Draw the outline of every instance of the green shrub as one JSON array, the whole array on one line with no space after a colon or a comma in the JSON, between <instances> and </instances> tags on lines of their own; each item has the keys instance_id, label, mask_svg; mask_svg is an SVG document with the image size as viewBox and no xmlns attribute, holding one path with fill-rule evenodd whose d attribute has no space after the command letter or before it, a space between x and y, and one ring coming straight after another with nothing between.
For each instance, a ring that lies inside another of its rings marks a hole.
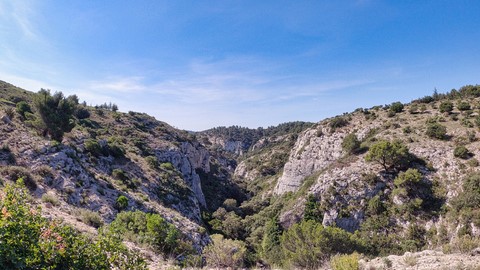
<instances>
[{"instance_id":1,"label":"green shrub","mask_svg":"<svg viewBox=\"0 0 480 270\"><path fill-rule=\"evenodd\" d=\"M78 107L75 112L75 116L79 119L86 119L90 117L90 113L87 108L83 107Z\"/></svg>"},{"instance_id":2,"label":"green shrub","mask_svg":"<svg viewBox=\"0 0 480 270\"><path fill-rule=\"evenodd\" d=\"M347 153L351 154L357 152L360 147L361 142L359 141L357 137L354 133L351 133L344 137L342 144L341 145L343 150Z\"/></svg>"},{"instance_id":3,"label":"green shrub","mask_svg":"<svg viewBox=\"0 0 480 270\"><path fill-rule=\"evenodd\" d=\"M390 105L389 110L395 113L399 113L403 111L404 107L404 105L400 102L395 102Z\"/></svg>"},{"instance_id":4,"label":"green shrub","mask_svg":"<svg viewBox=\"0 0 480 270\"><path fill-rule=\"evenodd\" d=\"M244 242L237 240L224 239L222 235L216 234L211 235L212 243L207 246L204 250L203 254L206 260L207 265L210 267L223 269L224 268L229 268L234 269L243 267L244 262L246 254L246 247Z\"/></svg>"},{"instance_id":5,"label":"green shrub","mask_svg":"<svg viewBox=\"0 0 480 270\"><path fill-rule=\"evenodd\" d=\"M334 129L346 126L349 123L347 119L343 117L339 116L332 118L329 124L330 128Z\"/></svg>"},{"instance_id":6,"label":"green shrub","mask_svg":"<svg viewBox=\"0 0 480 270\"><path fill-rule=\"evenodd\" d=\"M410 105L409 110L408 110L410 114L416 114L418 113L418 109L419 109L418 105L414 103L415 104Z\"/></svg>"},{"instance_id":7,"label":"green shrub","mask_svg":"<svg viewBox=\"0 0 480 270\"><path fill-rule=\"evenodd\" d=\"M72 228L55 221L49 220L41 216L41 209L33 207L31 200L21 181L16 184L6 186L0 204L1 211L0 216L0 264L3 269L96 269L100 270L115 269L146 269L145 261L141 258L137 252L128 250L119 238L115 235L101 231L96 237L86 236L81 234Z\"/></svg>"},{"instance_id":8,"label":"green shrub","mask_svg":"<svg viewBox=\"0 0 480 270\"><path fill-rule=\"evenodd\" d=\"M447 135L447 131L446 127L438 123L433 123L427 125L426 135L431 138L437 139L444 140L447 138L446 133Z\"/></svg>"},{"instance_id":9,"label":"green shrub","mask_svg":"<svg viewBox=\"0 0 480 270\"><path fill-rule=\"evenodd\" d=\"M145 159L145 160L150 168L153 169L154 169L158 168L159 164L159 162L156 156L147 156Z\"/></svg>"},{"instance_id":10,"label":"green shrub","mask_svg":"<svg viewBox=\"0 0 480 270\"><path fill-rule=\"evenodd\" d=\"M50 193L44 193L41 198L42 202L49 203L53 205L54 206L58 206L60 203L58 199L54 193Z\"/></svg>"},{"instance_id":11,"label":"green shrub","mask_svg":"<svg viewBox=\"0 0 480 270\"><path fill-rule=\"evenodd\" d=\"M444 113L447 112L445 113L450 113L453 109L453 103L449 101L445 101L441 103L439 107L440 112Z\"/></svg>"},{"instance_id":12,"label":"green shrub","mask_svg":"<svg viewBox=\"0 0 480 270\"><path fill-rule=\"evenodd\" d=\"M336 255L331 258L330 263L331 266L333 270L358 270L359 268L359 257L358 253L354 253L350 255Z\"/></svg>"},{"instance_id":13,"label":"green shrub","mask_svg":"<svg viewBox=\"0 0 480 270\"><path fill-rule=\"evenodd\" d=\"M288 230L284 231L281 237L281 244L286 262L291 263L293 267L307 268L312 269L320 267L331 255L338 253L350 253L360 248L359 243L353 238L351 234L339 228L325 227L320 223L310 220L292 225Z\"/></svg>"},{"instance_id":14,"label":"green shrub","mask_svg":"<svg viewBox=\"0 0 480 270\"><path fill-rule=\"evenodd\" d=\"M101 227L103 224L104 223L102 217L96 212L86 209L81 209L79 214L82 221L84 223L90 226L97 228Z\"/></svg>"},{"instance_id":15,"label":"green shrub","mask_svg":"<svg viewBox=\"0 0 480 270\"><path fill-rule=\"evenodd\" d=\"M30 105L26 102L25 101L21 101L16 104L16 111L21 115L22 119L25 119L25 113L30 112L28 113L32 113Z\"/></svg>"},{"instance_id":16,"label":"green shrub","mask_svg":"<svg viewBox=\"0 0 480 270\"><path fill-rule=\"evenodd\" d=\"M464 101L460 101L457 105L458 110L462 111L466 111L471 109L471 107L469 103Z\"/></svg>"},{"instance_id":17,"label":"green shrub","mask_svg":"<svg viewBox=\"0 0 480 270\"><path fill-rule=\"evenodd\" d=\"M160 168L161 168L168 171L174 171L175 169L175 168L172 163L168 162L164 163L163 162L160 166Z\"/></svg>"},{"instance_id":18,"label":"green shrub","mask_svg":"<svg viewBox=\"0 0 480 270\"><path fill-rule=\"evenodd\" d=\"M467 159L471 156L471 154L468 149L464 146L457 146L454 150L454 156L458 158Z\"/></svg>"},{"instance_id":19,"label":"green shrub","mask_svg":"<svg viewBox=\"0 0 480 270\"><path fill-rule=\"evenodd\" d=\"M93 139L87 139L86 141L85 139L84 145L85 149L94 156L98 157L99 156L102 154L102 148L98 142L99 141L97 141Z\"/></svg>"},{"instance_id":20,"label":"green shrub","mask_svg":"<svg viewBox=\"0 0 480 270\"><path fill-rule=\"evenodd\" d=\"M128 206L128 202L129 202L128 198L123 195L121 195L117 198L115 207L120 211L125 210Z\"/></svg>"},{"instance_id":21,"label":"green shrub","mask_svg":"<svg viewBox=\"0 0 480 270\"><path fill-rule=\"evenodd\" d=\"M392 141L394 142L386 141L379 141L370 147L368 152L365 157L366 161L371 161L379 163L387 171L391 169L398 169L407 166L411 159L411 155L408 149L404 144L399 141Z\"/></svg>"},{"instance_id":22,"label":"green shrub","mask_svg":"<svg viewBox=\"0 0 480 270\"><path fill-rule=\"evenodd\" d=\"M112 177L118 180L124 181L129 179L128 175L121 169L114 169L112 172Z\"/></svg>"},{"instance_id":23,"label":"green shrub","mask_svg":"<svg viewBox=\"0 0 480 270\"><path fill-rule=\"evenodd\" d=\"M165 255L177 255L189 251L192 247L186 247L187 243L182 242L180 231L172 224L168 222L158 214L146 213L136 210L138 211L131 211L118 213L114 221L109 226L109 230L116 233L124 236L124 240L132 241L139 244L143 244L152 247L156 251L160 252Z\"/></svg>"},{"instance_id":24,"label":"green shrub","mask_svg":"<svg viewBox=\"0 0 480 270\"><path fill-rule=\"evenodd\" d=\"M57 92L53 95L51 95L49 90L42 89L34 96L34 103L36 110L39 115L39 122L36 122L36 127L44 134L48 134L54 140L61 142L62 139L65 132L69 132L74 126L74 122L73 115L77 104L72 96L65 98L62 92Z\"/></svg>"},{"instance_id":25,"label":"green shrub","mask_svg":"<svg viewBox=\"0 0 480 270\"><path fill-rule=\"evenodd\" d=\"M0 168L0 174L8 178L12 181L16 181L21 178L24 184L28 189L32 191L37 189L37 184L35 180L28 169L18 166L5 166L7 167Z\"/></svg>"}]
</instances>

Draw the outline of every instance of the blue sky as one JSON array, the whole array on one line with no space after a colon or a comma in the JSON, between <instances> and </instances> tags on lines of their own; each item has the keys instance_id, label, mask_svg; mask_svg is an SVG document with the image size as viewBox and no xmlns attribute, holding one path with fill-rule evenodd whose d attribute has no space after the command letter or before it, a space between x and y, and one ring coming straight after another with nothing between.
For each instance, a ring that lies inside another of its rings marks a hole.
<instances>
[{"instance_id":1,"label":"blue sky","mask_svg":"<svg viewBox=\"0 0 480 270\"><path fill-rule=\"evenodd\" d=\"M191 130L201 130L217 126L241 125L250 127L267 126L295 120L316 121L359 108L400 101L405 102L432 93L435 87L441 92L469 84L477 84L480 72L480 1L371 1L367 0L347 1L233 1L229 0L207 1L141 1L27 1L0 0L0 79L32 91L47 88L78 96L93 105L111 101L119 105L121 111L145 112L176 127Z\"/></svg>"}]
</instances>

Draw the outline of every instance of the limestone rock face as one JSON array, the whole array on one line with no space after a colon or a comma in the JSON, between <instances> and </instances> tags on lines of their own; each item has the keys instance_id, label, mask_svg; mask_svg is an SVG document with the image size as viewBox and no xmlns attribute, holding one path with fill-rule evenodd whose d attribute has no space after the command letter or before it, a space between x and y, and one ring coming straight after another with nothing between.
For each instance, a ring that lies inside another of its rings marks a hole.
<instances>
[{"instance_id":1,"label":"limestone rock face","mask_svg":"<svg viewBox=\"0 0 480 270\"><path fill-rule=\"evenodd\" d=\"M323 122L305 131L299 136L295 145L290 154L288 161L285 165L283 173L275 188L275 194L283 194L290 191L297 191L302 184L305 177L309 176L316 172L326 169L337 161L343 156L341 144L345 136L355 130L356 134L361 140L372 128L376 128L380 123L373 124L368 126L355 126L351 125L333 130L324 122Z\"/></svg>"}]
</instances>

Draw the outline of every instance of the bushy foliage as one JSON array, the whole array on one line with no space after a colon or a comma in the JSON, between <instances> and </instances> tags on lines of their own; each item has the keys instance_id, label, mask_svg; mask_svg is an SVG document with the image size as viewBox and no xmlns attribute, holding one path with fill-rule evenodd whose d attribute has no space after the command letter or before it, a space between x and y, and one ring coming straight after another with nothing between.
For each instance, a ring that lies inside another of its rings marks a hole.
<instances>
[{"instance_id":1,"label":"bushy foliage","mask_svg":"<svg viewBox=\"0 0 480 270\"><path fill-rule=\"evenodd\" d=\"M128 198L123 195L121 195L117 198L115 206L119 211L124 210L128 207Z\"/></svg>"},{"instance_id":2,"label":"bushy foliage","mask_svg":"<svg viewBox=\"0 0 480 270\"><path fill-rule=\"evenodd\" d=\"M469 103L465 101L460 101L457 105L458 110L462 111L466 111L471 109L471 107Z\"/></svg>"},{"instance_id":3,"label":"bushy foliage","mask_svg":"<svg viewBox=\"0 0 480 270\"><path fill-rule=\"evenodd\" d=\"M144 244L165 255L177 255L185 251L187 244L182 242L180 231L172 224L168 222L158 214L146 213L139 211L117 213L116 219L109 225L109 230L113 232L124 236L125 240L133 241L139 244Z\"/></svg>"},{"instance_id":4,"label":"bushy foliage","mask_svg":"<svg viewBox=\"0 0 480 270\"><path fill-rule=\"evenodd\" d=\"M330 264L333 270L356 270L360 269L359 266L359 255L358 253L354 253L350 255L336 255L330 259Z\"/></svg>"},{"instance_id":5,"label":"bushy foliage","mask_svg":"<svg viewBox=\"0 0 480 270\"><path fill-rule=\"evenodd\" d=\"M471 154L467 148L464 146L463 145L455 147L454 152L454 156L460 158L464 159L468 159L469 158Z\"/></svg>"},{"instance_id":6,"label":"bushy foliage","mask_svg":"<svg viewBox=\"0 0 480 270\"><path fill-rule=\"evenodd\" d=\"M356 152L357 152L360 147L361 142L358 139L355 133L351 133L344 137L341 145L343 150L347 153L352 154Z\"/></svg>"},{"instance_id":7,"label":"bushy foliage","mask_svg":"<svg viewBox=\"0 0 480 270\"><path fill-rule=\"evenodd\" d=\"M332 255L338 253L350 253L360 248L359 243L353 238L351 234L339 228L325 227L320 223L310 220L295 224L287 230L283 232L281 239L281 244L284 254L286 262L291 263L293 267L297 267L311 269L317 269L327 259Z\"/></svg>"},{"instance_id":8,"label":"bushy foliage","mask_svg":"<svg viewBox=\"0 0 480 270\"><path fill-rule=\"evenodd\" d=\"M88 109L85 107L77 107L75 111L75 116L79 119L85 119L90 117L90 113Z\"/></svg>"},{"instance_id":9,"label":"bushy foliage","mask_svg":"<svg viewBox=\"0 0 480 270\"><path fill-rule=\"evenodd\" d=\"M330 128L334 129L346 126L349 122L345 117L337 116L330 120L329 124Z\"/></svg>"},{"instance_id":10,"label":"bushy foliage","mask_svg":"<svg viewBox=\"0 0 480 270\"><path fill-rule=\"evenodd\" d=\"M261 244L260 257L267 262L270 266L278 265L280 264L283 256L282 255L280 244L280 239L282 231L277 219L273 218L268 221L265 226L264 232Z\"/></svg>"},{"instance_id":11,"label":"bushy foliage","mask_svg":"<svg viewBox=\"0 0 480 270\"><path fill-rule=\"evenodd\" d=\"M400 102L394 102L390 105L389 110L393 112L398 113L402 112L404 108L404 105Z\"/></svg>"},{"instance_id":12,"label":"bushy foliage","mask_svg":"<svg viewBox=\"0 0 480 270\"><path fill-rule=\"evenodd\" d=\"M313 194L309 194L306 201L305 206L304 216L304 220L313 220L318 222L322 222L323 220L323 216L320 210L320 205L319 203Z\"/></svg>"},{"instance_id":13,"label":"bushy foliage","mask_svg":"<svg viewBox=\"0 0 480 270\"><path fill-rule=\"evenodd\" d=\"M51 95L49 90L42 89L36 95L34 99L34 105L39 115L39 120L36 124L37 128L41 130L44 135L50 135L51 138L57 141L61 141L65 132L69 132L74 126L74 120L73 116L77 104L72 96L65 98L62 92L57 92Z\"/></svg>"},{"instance_id":14,"label":"bushy foliage","mask_svg":"<svg viewBox=\"0 0 480 270\"><path fill-rule=\"evenodd\" d=\"M450 113L453 109L453 103L449 101L445 101L441 103L439 107L440 112L445 113Z\"/></svg>"},{"instance_id":15,"label":"bushy foliage","mask_svg":"<svg viewBox=\"0 0 480 270\"><path fill-rule=\"evenodd\" d=\"M215 234L211 235L212 243L205 248L203 254L206 260L207 266L221 269L232 268L230 269L240 268L243 266L246 254L246 247L244 242L237 240L226 239L221 235Z\"/></svg>"},{"instance_id":16,"label":"bushy foliage","mask_svg":"<svg viewBox=\"0 0 480 270\"><path fill-rule=\"evenodd\" d=\"M437 139L444 140L447 138L446 133L447 135L447 131L446 127L438 123L432 123L427 125L426 135L431 138Z\"/></svg>"},{"instance_id":17,"label":"bushy foliage","mask_svg":"<svg viewBox=\"0 0 480 270\"><path fill-rule=\"evenodd\" d=\"M394 142L386 141L379 141L371 146L365 158L367 161L371 161L376 162L383 166L386 171L393 169L397 169L405 167L411 160L411 155L408 149L404 144L399 141L392 141Z\"/></svg>"},{"instance_id":18,"label":"bushy foliage","mask_svg":"<svg viewBox=\"0 0 480 270\"><path fill-rule=\"evenodd\" d=\"M480 173L474 173L464 178L462 189L463 189L452 201L452 205L457 211L478 209L480 206Z\"/></svg>"},{"instance_id":19,"label":"bushy foliage","mask_svg":"<svg viewBox=\"0 0 480 270\"><path fill-rule=\"evenodd\" d=\"M70 227L42 217L39 208L35 208L31 205L29 196L21 181L16 184L7 185L4 190L5 194L0 203L1 212L0 217L0 264L3 269L133 269L147 269L144 261L138 254L127 249L115 234L101 232L95 240L80 234Z\"/></svg>"},{"instance_id":20,"label":"bushy foliage","mask_svg":"<svg viewBox=\"0 0 480 270\"><path fill-rule=\"evenodd\" d=\"M16 104L16 109L17 113L21 115L22 119L25 119L25 113L30 112L28 113L32 113L31 107L30 106L27 102L23 101L21 101Z\"/></svg>"},{"instance_id":21,"label":"bushy foliage","mask_svg":"<svg viewBox=\"0 0 480 270\"><path fill-rule=\"evenodd\" d=\"M98 142L97 140L91 139L87 139L84 143L85 150L86 150L94 156L100 156L102 153L102 148Z\"/></svg>"}]
</instances>

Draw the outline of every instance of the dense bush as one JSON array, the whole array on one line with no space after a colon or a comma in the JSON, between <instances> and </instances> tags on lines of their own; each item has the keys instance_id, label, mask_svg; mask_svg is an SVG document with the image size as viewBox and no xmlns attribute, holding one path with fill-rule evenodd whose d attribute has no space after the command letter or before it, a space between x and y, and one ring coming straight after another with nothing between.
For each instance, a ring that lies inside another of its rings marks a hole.
<instances>
[{"instance_id":1,"label":"dense bush","mask_svg":"<svg viewBox=\"0 0 480 270\"><path fill-rule=\"evenodd\" d=\"M383 166L386 171L393 169L399 169L407 166L411 159L411 155L408 149L404 144L399 141L392 141L394 142L386 141L379 141L371 146L366 156L365 157L366 161L371 161L376 162Z\"/></svg>"},{"instance_id":2,"label":"dense bush","mask_svg":"<svg viewBox=\"0 0 480 270\"><path fill-rule=\"evenodd\" d=\"M226 269L228 268L233 269L240 268L243 266L246 255L246 247L244 241L225 239L222 235L216 234L211 235L212 243L205 248L203 254L206 260L207 265L214 268L221 269Z\"/></svg>"},{"instance_id":3,"label":"dense bush","mask_svg":"<svg viewBox=\"0 0 480 270\"><path fill-rule=\"evenodd\" d=\"M121 195L117 198L116 203L115 207L119 210L119 211L124 210L128 207L128 198L123 195Z\"/></svg>"},{"instance_id":4,"label":"dense bush","mask_svg":"<svg viewBox=\"0 0 480 270\"><path fill-rule=\"evenodd\" d=\"M0 264L3 269L146 269L146 265L143 259L136 253L127 249L116 235L102 231L95 239L82 235L70 227L63 225L56 221L52 221L42 217L39 208L35 209L30 203L28 194L21 181L16 184L7 185L4 190L5 194L0 202L1 211L0 216Z\"/></svg>"},{"instance_id":5,"label":"dense bush","mask_svg":"<svg viewBox=\"0 0 480 270\"><path fill-rule=\"evenodd\" d=\"M404 105L400 102L395 102L390 105L389 110L396 113L399 113L403 111Z\"/></svg>"},{"instance_id":6,"label":"dense bush","mask_svg":"<svg viewBox=\"0 0 480 270\"><path fill-rule=\"evenodd\" d=\"M57 92L53 95L51 95L49 90L42 89L35 95L34 102L35 108L39 115L39 121L36 122L36 127L45 135L49 135L53 140L61 141L65 132L69 132L74 126L74 121L73 116L77 104L72 96L65 98L62 92Z\"/></svg>"},{"instance_id":7,"label":"dense bush","mask_svg":"<svg viewBox=\"0 0 480 270\"><path fill-rule=\"evenodd\" d=\"M338 116L330 120L329 124L330 128L334 129L346 126L349 122L346 118Z\"/></svg>"},{"instance_id":8,"label":"dense bush","mask_svg":"<svg viewBox=\"0 0 480 270\"><path fill-rule=\"evenodd\" d=\"M468 159L471 155L471 154L468 149L464 146L457 146L454 150L454 156L460 158L464 159Z\"/></svg>"},{"instance_id":9,"label":"dense bush","mask_svg":"<svg viewBox=\"0 0 480 270\"><path fill-rule=\"evenodd\" d=\"M343 150L347 153L352 154L356 152L357 152L360 147L361 142L359 141L357 137L354 133L351 133L344 137L342 144L341 145Z\"/></svg>"},{"instance_id":10,"label":"dense bush","mask_svg":"<svg viewBox=\"0 0 480 270\"><path fill-rule=\"evenodd\" d=\"M445 113L443 112L450 113L453 109L453 103L449 101L445 101L441 103L439 107L440 112Z\"/></svg>"},{"instance_id":11,"label":"dense bush","mask_svg":"<svg viewBox=\"0 0 480 270\"><path fill-rule=\"evenodd\" d=\"M355 240L351 234L341 229L332 227L325 227L320 223L310 220L292 225L288 230L283 232L281 239L281 244L284 254L284 259L294 267L313 269L320 267L331 255L339 253L351 253L357 249L361 249L361 245Z\"/></svg>"},{"instance_id":12,"label":"dense bush","mask_svg":"<svg viewBox=\"0 0 480 270\"><path fill-rule=\"evenodd\" d=\"M446 133L447 135L447 131L446 127L438 123L432 123L427 125L426 135L431 138L437 139L444 140L447 138Z\"/></svg>"},{"instance_id":13,"label":"dense bush","mask_svg":"<svg viewBox=\"0 0 480 270\"><path fill-rule=\"evenodd\" d=\"M457 105L458 110L462 111L466 111L471 109L471 107L469 103L465 101L460 101Z\"/></svg>"},{"instance_id":14,"label":"dense bush","mask_svg":"<svg viewBox=\"0 0 480 270\"><path fill-rule=\"evenodd\" d=\"M350 255L336 255L330 259L330 264L333 270L359 270L359 255L358 253L354 253Z\"/></svg>"},{"instance_id":15,"label":"dense bush","mask_svg":"<svg viewBox=\"0 0 480 270\"><path fill-rule=\"evenodd\" d=\"M86 150L94 156L100 156L102 153L102 148L98 142L97 140L91 139L87 139L84 143L85 150Z\"/></svg>"},{"instance_id":16,"label":"dense bush","mask_svg":"<svg viewBox=\"0 0 480 270\"><path fill-rule=\"evenodd\" d=\"M28 113L32 113L30 105L26 102L25 101L21 101L16 104L16 111L21 115L22 119L25 119L25 113L30 112Z\"/></svg>"},{"instance_id":17,"label":"dense bush","mask_svg":"<svg viewBox=\"0 0 480 270\"><path fill-rule=\"evenodd\" d=\"M86 119L90 117L90 113L88 109L84 107L78 107L75 111L75 116L79 119Z\"/></svg>"},{"instance_id":18,"label":"dense bush","mask_svg":"<svg viewBox=\"0 0 480 270\"><path fill-rule=\"evenodd\" d=\"M109 226L109 230L123 236L125 240L133 241L139 244L143 244L151 247L155 250L165 255L177 255L190 249L189 244L182 242L180 231L172 224L168 222L158 214L146 213L139 211L127 212L122 212L118 214L113 222Z\"/></svg>"}]
</instances>

